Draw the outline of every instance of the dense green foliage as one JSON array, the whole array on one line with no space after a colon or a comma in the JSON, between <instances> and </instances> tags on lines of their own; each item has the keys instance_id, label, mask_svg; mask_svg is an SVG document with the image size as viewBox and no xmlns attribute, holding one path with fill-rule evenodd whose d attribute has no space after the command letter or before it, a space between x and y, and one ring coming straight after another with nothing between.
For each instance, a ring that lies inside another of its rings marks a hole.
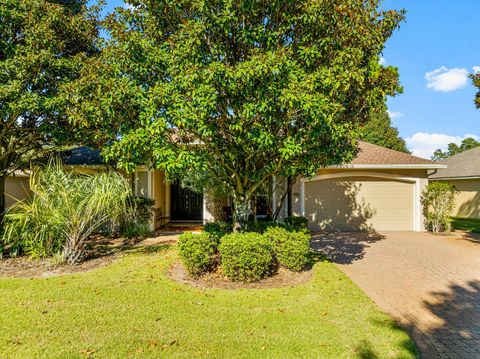
<instances>
[{"instance_id":1,"label":"dense green foliage","mask_svg":"<svg viewBox=\"0 0 480 359\"><path fill-rule=\"evenodd\" d=\"M473 84L477 89L476 97L475 98L474 102L476 106L476 107L480 109L480 71L476 73L471 75L471 77Z\"/></svg>"},{"instance_id":2,"label":"dense green foliage","mask_svg":"<svg viewBox=\"0 0 480 359\"><path fill-rule=\"evenodd\" d=\"M400 137L398 129L392 125L392 122L387 111L382 111L371 114L373 115L365 124L362 129L360 138L364 141L373 144L385 147L390 149L407 153L410 153L407 147L404 139Z\"/></svg>"},{"instance_id":3,"label":"dense green foliage","mask_svg":"<svg viewBox=\"0 0 480 359\"><path fill-rule=\"evenodd\" d=\"M289 231L308 231L308 220L306 217L300 216L290 216L285 218L283 223L283 227Z\"/></svg>"},{"instance_id":4,"label":"dense green foliage","mask_svg":"<svg viewBox=\"0 0 480 359\"><path fill-rule=\"evenodd\" d=\"M220 240L223 236L232 232L232 225L228 222L218 221L216 222L212 222L208 223L203 226L203 231L206 233L215 240L220 241Z\"/></svg>"},{"instance_id":5,"label":"dense green foliage","mask_svg":"<svg viewBox=\"0 0 480 359\"><path fill-rule=\"evenodd\" d=\"M221 257L222 269L225 276L233 281L258 281L266 276L272 266L272 248L271 244L263 235L253 232L247 233L234 233L226 235L222 238L219 249Z\"/></svg>"},{"instance_id":6,"label":"dense green foliage","mask_svg":"<svg viewBox=\"0 0 480 359\"><path fill-rule=\"evenodd\" d=\"M86 9L87 0L56 1L44 0L0 0L0 183L0 217L4 211L4 178L16 170L28 168L31 161L45 155L47 151L55 150L57 146L74 140L72 126L68 123L61 89L63 85L77 78L84 60L97 53L98 25L96 8Z\"/></svg>"},{"instance_id":7,"label":"dense green foliage","mask_svg":"<svg viewBox=\"0 0 480 359\"><path fill-rule=\"evenodd\" d=\"M453 229L463 230L466 231L476 233L480 233L480 219L474 218L473 218L452 217L451 220L451 225Z\"/></svg>"},{"instance_id":8,"label":"dense green foliage","mask_svg":"<svg viewBox=\"0 0 480 359\"><path fill-rule=\"evenodd\" d=\"M442 160L452 156L458 154L476 147L480 146L480 142L473 138L465 138L460 145L453 143L448 144L448 151L443 151L440 149L435 150L432 159L436 161Z\"/></svg>"},{"instance_id":9,"label":"dense green foliage","mask_svg":"<svg viewBox=\"0 0 480 359\"><path fill-rule=\"evenodd\" d=\"M414 359L416 354L414 342L350 280L330 261L316 263L311 280L302 285L264 290L229 290L196 288L175 282L166 274L177 258L176 251L165 247L136 248L136 252L124 256L107 266L81 274L43 278L0 278L0 324L0 358L7 358L130 358L265 358L356 358L366 353L365 357Z\"/></svg>"},{"instance_id":10,"label":"dense green foliage","mask_svg":"<svg viewBox=\"0 0 480 359\"><path fill-rule=\"evenodd\" d=\"M125 212L127 199L131 192L129 183L123 176L115 172L92 175L75 175L64 170L59 162L51 162L46 168L37 170L30 176L30 189L32 193L30 199L17 203L6 213L5 227L2 242L8 246L12 245L16 253L21 250L27 254L38 257L48 256L56 253L61 250L64 261L71 263L77 263L83 260L85 255L85 243L90 235L112 221L118 221Z\"/></svg>"},{"instance_id":11,"label":"dense green foliage","mask_svg":"<svg viewBox=\"0 0 480 359\"><path fill-rule=\"evenodd\" d=\"M310 249L310 235L301 230L301 232L289 231L280 227L271 227L266 230L264 236L272 245L274 255L279 264L293 271L300 271L305 268L307 262Z\"/></svg>"},{"instance_id":12,"label":"dense green foliage","mask_svg":"<svg viewBox=\"0 0 480 359\"><path fill-rule=\"evenodd\" d=\"M206 233L199 233L201 234L187 232L180 235L178 241L179 255L185 267L193 277L197 277L213 269L218 261L218 255L217 257L219 241L212 237Z\"/></svg>"},{"instance_id":13,"label":"dense green foliage","mask_svg":"<svg viewBox=\"0 0 480 359\"><path fill-rule=\"evenodd\" d=\"M338 164L352 159L355 154L358 125L367 121L372 110L384 101L386 95L394 95L400 90L397 69L380 65L378 60L386 41L404 18L403 11L381 10L380 0L297 0L278 0L254 1L246 0L158 1L134 0L130 8L118 8L105 24L110 37L102 54L83 70L81 78L70 89L70 119L96 135L101 142L112 145L104 150L107 157L117 159L120 166L130 170L140 163L148 163L165 170L169 176L183 176L191 172L205 172L225 187L235 203L234 221L236 229L244 227L250 213L250 203L257 190L274 175L284 176L313 175L321 166Z\"/></svg>"},{"instance_id":14,"label":"dense green foliage","mask_svg":"<svg viewBox=\"0 0 480 359\"><path fill-rule=\"evenodd\" d=\"M138 237L142 237L150 232L150 226L149 224L152 219L155 201L149 198L134 196L130 196L127 200L127 210L120 220L120 234L129 238Z\"/></svg>"},{"instance_id":15,"label":"dense green foliage","mask_svg":"<svg viewBox=\"0 0 480 359\"><path fill-rule=\"evenodd\" d=\"M423 208L423 213L426 219L427 229L434 232L443 232L451 230L451 215L455 205L455 198L456 190L454 186L446 182L430 182L421 197L421 201Z\"/></svg>"}]
</instances>

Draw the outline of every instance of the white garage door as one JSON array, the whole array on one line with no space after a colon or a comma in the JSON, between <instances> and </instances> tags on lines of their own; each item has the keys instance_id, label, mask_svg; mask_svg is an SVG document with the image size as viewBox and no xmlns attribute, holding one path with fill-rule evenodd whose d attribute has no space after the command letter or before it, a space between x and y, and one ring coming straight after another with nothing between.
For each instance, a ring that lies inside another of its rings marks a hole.
<instances>
[{"instance_id":1,"label":"white garage door","mask_svg":"<svg viewBox=\"0 0 480 359\"><path fill-rule=\"evenodd\" d=\"M350 177L352 178L330 179L305 182L305 214L309 220L311 230L338 230L342 231L357 230L413 230L413 216L414 210L413 199L414 187L413 183L366 177Z\"/></svg>"}]
</instances>

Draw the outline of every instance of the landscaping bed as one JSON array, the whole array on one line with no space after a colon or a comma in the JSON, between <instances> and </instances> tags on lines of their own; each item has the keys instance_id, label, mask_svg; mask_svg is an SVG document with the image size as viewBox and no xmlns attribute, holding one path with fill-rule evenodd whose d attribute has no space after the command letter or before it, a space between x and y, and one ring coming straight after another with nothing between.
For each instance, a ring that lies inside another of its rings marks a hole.
<instances>
[{"instance_id":1,"label":"landscaping bed","mask_svg":"<svg viewBox=\"0 0 480 359\"><path fill-rule=\"evenodd\" d=\"M46 278L0 278L0 301L0 305L3 309L0 313L0 357L16 358L39 357L100 358L123 357L167 357L224 358L304 357L357 358L373 357L388 358L415 358L416 354L414 343L403 330L399 329L389 317L380 311L370 299L330 262L324 261L317 262L312 269L310 280L298 285L272 289L238 290L204 289L178 283L169 278L168 271L179 260L175 246L154 246L128 253L109 265L86 273Z\"/></svg>"},{"instance_id":2,"label":"landscaping bed","mask_svg":"<svg viewBox=\"0 0 480 359\"><path fill-rule=\"evenodd\" d=\"M275 274L256 282L233 282L226 279L221 270L217 270L213 272L207 273L199 278L195 278L190 275L181 262L177 261L169 269L168 273L171 279L180 283L189 285L200 288L236 289L251 289L274 288L289 286L295 286L306 282L312 278L313 273L312 269L300 272L296 272L280 267Z\"/></svg>"}]
</instances>

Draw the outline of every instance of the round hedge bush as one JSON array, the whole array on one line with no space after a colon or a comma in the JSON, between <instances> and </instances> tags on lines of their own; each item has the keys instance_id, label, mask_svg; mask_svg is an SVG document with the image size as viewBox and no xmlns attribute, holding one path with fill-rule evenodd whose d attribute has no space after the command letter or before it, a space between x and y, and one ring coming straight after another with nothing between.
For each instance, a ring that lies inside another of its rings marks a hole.
<instances>
[{"instance_id":1,"label":"round hedge bush","mask_svg":"<svg viewBox=\"0 0 480 359\"><path fill-rule=\"evenodd\" d=\"M278 227L271 227L273 228L268 228L264 234L265 239L271 243L275 257L279 264L293 271L301 271L306 265L310 248L310 236L304 231L294 232L296 231L289 231L284 228Z\"/></svg>"},{"instance_id":2,"label":"round hedge bush","mask_svg":"<svg viewBox=\"0 0 480 359\"><path fill-rule=\"evenodd\" d=\"M209 236L219 241L223 236L227 234L232 233L233 228L233 224L228 222L222 221L215 221L217 222L212 222L205 224L203 228L203 232L207 233Z\"/></svg>"},{"instance_id":3,"label":"round hedge bush","mask_svg":"<svg viewBox=\"0 0 480 359\"><path fill-rule=\"evenodd\" d=\"M291 216L284 219L283 227L289 231L308 231L308 220L306 217L300 216Z\"/></svg>"},{"instance_id":4,"label":"round hedge bush","mask_svg":"<svg viewBox=\"0 0 480 359\"><path fill-rule=\"evenodd\" d=\"M213 270L217 261L217 257L219 241L205 233L198 234L186 232L180 235L178 241L179 255L186 269L193 277L197 277L209 271Z\"/></svg>"},{"instance_id":5,"label":"round hedge bush","mask_svg":"<svg viewBox=\"0 0 480 359\"><path fill-rule=\"evenodd\" d=\"M249 232L251 233L234 233L226 235L222 238L219 250L221 257L222 268L225 276L232 281L257 281L265 277L272 265L273 260L271 244L259 233Z\"/></svg>"}]
</instances>

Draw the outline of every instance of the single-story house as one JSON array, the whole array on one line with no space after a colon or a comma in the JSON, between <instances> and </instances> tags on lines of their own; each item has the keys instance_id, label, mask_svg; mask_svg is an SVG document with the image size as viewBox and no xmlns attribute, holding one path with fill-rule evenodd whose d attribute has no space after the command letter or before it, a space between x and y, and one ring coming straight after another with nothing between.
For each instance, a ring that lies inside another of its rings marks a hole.
<instances>
[{"instance_id":1,"label":"single-story house","mask_svg":"<svg viewBox=\"0 0 480 359\"><path fill-rule=\"evenodd\" d=\"M321 169L314 178L297 178L283 204L279 216L280 220L289 215L306 216L311 230L403 230L424 231L424 222L420 202L421 193L428 182L428 172L437 169L445 169L446 165L360 141L358 156L348 164ZM131 178L135 195L155 199L155 215L151 225L152 229L157 228L169 222L194 222L205 223L212 220L206 197L202 194L184 188L178 183L168 183L162 171L139 166ZM108 169L97 151L80 148L71 151L70 155L64 157L64 165L81 172ZM283 193L280 189L287 187L287 179L275 178L272 184L272 208L277 208Z\"/></svg>"},{"instance_id":2,"label":"single-story house","mask_svg":"<svg viewBox=\"0 0 480 359\"><path fill-rule=\"evenodd\" d=\"M429 178L430 180L447 182L455 186L458 192L455 198L456 203L453 215L455 216L469 218L480 218L480 147L476 147L438 162L448 167L431 171Z\"/></svg>"}]
</instances>

